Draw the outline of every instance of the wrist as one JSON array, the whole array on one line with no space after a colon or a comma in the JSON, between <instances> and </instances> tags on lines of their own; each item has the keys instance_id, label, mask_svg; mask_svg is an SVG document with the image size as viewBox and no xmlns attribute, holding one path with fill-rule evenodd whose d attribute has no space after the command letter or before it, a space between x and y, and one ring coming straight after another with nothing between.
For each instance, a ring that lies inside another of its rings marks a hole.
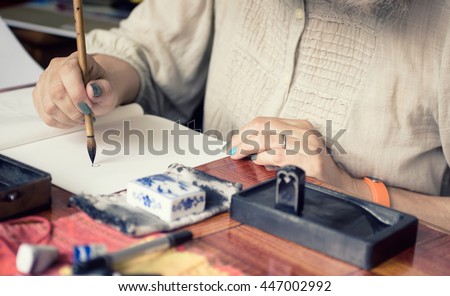
<instances>
[{"instance_id":1,"label":"wrist","mask_svg":"<svg viewBox=\"0 0 450 296\"><path fill-rule=\"evenodd\" d=\"M340 186L339 186L346 194L357 197L364 200L371 201L372 201L372 194L370 189L363 179L355 178L354 178L347 173L343 170L341 170L340 177Z\"/></svg>"},{"instance_id":2,"label":"wrist","mask_svg":"<svg viewBox=\"0 0 450 296\"><path fill-rule=\"evenodd\" d=\"M372 201L372 194L371 190L364 180L365 179L353 178L352 177L353 192L357 195L355 196L359 197L364 200L368 201Z\"/></svg>"}]
</instances>

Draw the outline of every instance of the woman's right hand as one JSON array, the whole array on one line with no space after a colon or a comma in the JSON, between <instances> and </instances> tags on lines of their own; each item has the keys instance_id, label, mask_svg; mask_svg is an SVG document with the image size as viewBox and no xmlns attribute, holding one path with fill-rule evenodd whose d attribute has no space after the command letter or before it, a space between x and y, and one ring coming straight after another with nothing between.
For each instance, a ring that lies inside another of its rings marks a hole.
<instances>
[{"instance_id":1,"label":"woman's right hand","mask_svg":"<svg viewBox=\"0 0 450 296\"><path fill-rule=\"evenodd\" d=\"M81 70L79 66L76 52L65 58L56 58L52 60L47 68L40 77L33 92L33 97L34 105L39 115L46 124L53 127L64 128L69 128L79 124L83 124L84 114L88 113L92 111L95 116L103 115L113 110L118 104L118 95L114 90L106 72L102 66L90 55L87 56L87 63L90 81L85 86L83 80Z\"/></svg>"}]
</instances>

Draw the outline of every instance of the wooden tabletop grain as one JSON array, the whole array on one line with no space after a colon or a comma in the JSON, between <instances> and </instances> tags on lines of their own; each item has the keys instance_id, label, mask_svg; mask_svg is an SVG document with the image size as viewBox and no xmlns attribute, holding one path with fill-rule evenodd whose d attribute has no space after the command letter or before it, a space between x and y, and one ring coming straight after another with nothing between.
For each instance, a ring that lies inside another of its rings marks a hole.
<instances>
[{"instance_id":1,"label":"wooden tabletop grain","mask_svg":"<svg viewBox=\"0 0 450 296\"><path fill-rule=\"evenodd\" d=\"M194 240L186 245L187 249L194 248L207 250L222 262L237 268L247 275L325 275L329 276L338 275L450 275L450 234L436 230L420 223L418 231L417 241L415 245L371 270L364 270L302 246L264 232L231 219L228 213L223 213L204 221L184 228L191 230L194 235ZM246 188L275 176L274 172L268 171L263 167L254 165L251 161L236 161L226 158L199 167L199 169L213 175L230 181L239 182ZM52 221L62 216L65 211L78 211L77 209L67 208L67 201L71 194L53 185L52 192L53 196L52 209L41 214Z\"/></svg>"}]
</instances>

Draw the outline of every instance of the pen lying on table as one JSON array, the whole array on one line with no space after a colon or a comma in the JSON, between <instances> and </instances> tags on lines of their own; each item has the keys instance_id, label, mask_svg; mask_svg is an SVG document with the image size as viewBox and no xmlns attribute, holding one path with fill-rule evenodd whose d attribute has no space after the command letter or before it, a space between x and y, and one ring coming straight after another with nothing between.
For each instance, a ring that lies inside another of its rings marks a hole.
<instances>
[{"instance_id":1,"label":"pen lying on table","mask_svg":"<svg viewBox=\"0 0 450 296\"><path fill-rule=\"evenodd\" d=\"M161 251L184 243L191 240L193 236L191 231L183 230L178 232L168 234L163 237L139 244L130 247L113 253L94 258L90 260L82 262L78 262L73 265L72 269L73 275L103 274L104 276L109 271L112 273L114 266L144 253ZM106 270L106 273L102 272Z\"/></svg>"}]
</instances>

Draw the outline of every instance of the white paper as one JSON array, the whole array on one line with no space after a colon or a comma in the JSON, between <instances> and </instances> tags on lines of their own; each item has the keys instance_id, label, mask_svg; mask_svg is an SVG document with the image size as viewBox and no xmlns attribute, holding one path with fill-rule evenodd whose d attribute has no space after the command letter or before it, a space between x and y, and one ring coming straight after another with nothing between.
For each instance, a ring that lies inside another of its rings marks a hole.
<instances>
[{"instance_id":1,"label":"white paper","mask_svg":"<svg viewBox=\"0 0 450 296\"><path fill-rule=\"evenodd\" d=\"M154 116L144 115L101 125L95 125L97 148L97 154L94 168L91 164L86 148L86 136L84 131L80 131L0 151L3 154L50 173L52 177L52 183L73 193L107 194L124 190L128 182L137 178L165 172L168 166L173 163L179 163L193 167L219 159L227 156L220 150L225 143L209 138L207 140L206 136L190 130L190 136L186 135L177 137L173 135L173 131L178 127L183 131L189 131L186 127L174 123L166 119ZM121 146L114 155L106 155L119 146L112 144L113 140ZM161 154L149 152L148 147L156 151L168 150ZM134 132L124 133L124 128ZM165 142L163 134L167 134L167 141ZM127 139L130 145L126 145ZM130 125L126 127L127 121ZM135 135L142 133L142 136Z\"/></svg>"},{"instance_id":2,"label":"white paper","mask_svg":"<svg viewBox=\"0 0 450 296\"><path fill-rule=\"evenodd\" d=\"M62 129L49 127L39 117L34 107L32 100L32 93L33 87L26 88L0 93L0 151L9 148L28 143L61 135L71 133L80 130L84 130L84 126L82 125L69 129ZM106 123L137 115L143 115L143 110L137 103L116 108L113 112L105 116L97 118L96 124Z\"/></svg>"},{"instance_id":3,"label":"white paper","mask_svg":"<svg viewBox=\"0 0 450 296\"><path fill-rule=\"evenodd\" d=\"M1 42L0 51L0 63L1 67L0 72L0 91L4 91L23 86L28 86L36 83L40 75L43 71L42 67L28 54L5 23L0 16L0 38Z\"/></svg>"}]
</instances>

